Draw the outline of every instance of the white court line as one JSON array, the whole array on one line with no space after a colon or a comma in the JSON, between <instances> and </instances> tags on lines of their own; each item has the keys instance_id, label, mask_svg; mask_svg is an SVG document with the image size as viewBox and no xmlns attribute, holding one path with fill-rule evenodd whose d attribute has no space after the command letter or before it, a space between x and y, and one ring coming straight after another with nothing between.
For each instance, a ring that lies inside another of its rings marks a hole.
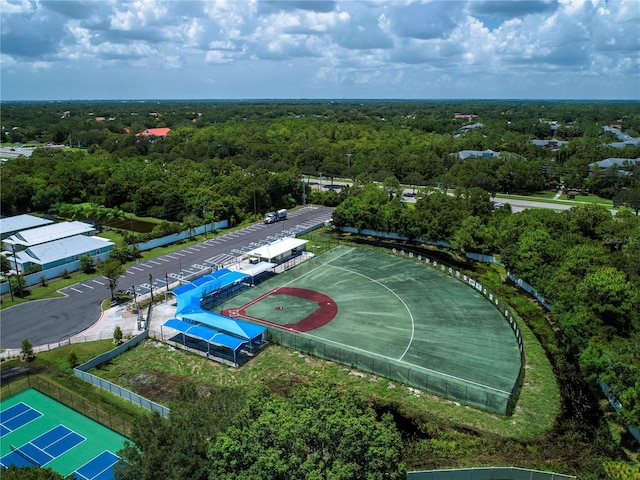
<instances>
[{"instance_id":1,"label":"white court line","mask_svg":"<svg viewBox=\"0 0 640 480\"><path fill-rule=\"evenodd\" d=\"M361 273L342 267L332 265L331 267L346 271L360 276L365 278L375 283L388 290L392 294L397 297L399 301L403 304L409 315L411 322L411 336L408 344L405 350L398 360L402 361L404 356L406 355L413 341L415 332L415 325L414 318L411 311L408 306L400 296L394 291L390 288L378 281Z\"/></svg>"},{"instance_id":2,"label":"white court line","mask_svg":"<svg viewBox=\"0 0 640 480\"><path fill-rule=\"evenodd\" d=\"M493 387L442 372L425 367L419 366L408 363L406 364L441 376L450 378L458 381L487 389L509 395L511 392L504 391ZM398 359L390 357L349 345L316 336L307 332L299 333L296 334L308 336L318 339L321 342L328 342L345 348L346 349L355 350L389 360L398 361Z\"/></svg>"},{"instance_id":3,"label":"white court line","mask_svg":"<svg viewBox=\"0 0 640 480\"><path fill-rule=\"evenodd\" d=\"M511 393L486 385L442 372L425 367L420 366L407 363L421 369L438 375L483 388L509 395ZM328 342L348 349L355 350L389 360L396 361L400 359L390 357L349 345L344 344L327 339L306 332L297 334L306 335L315 338L322 342ZM282 285L283 286L288 285L322 267L327 266L342 269L353 273L357 273L342 267L337 267L329 264L354 250L355 247L325 263L321 264L309 271ZM380 285L386 288L397 296L397 294L384 285ZM412 330L413 328L413 318L411 315L412 321ZM413 333L409 345L410 345L413 338ZM366 278L366 275L358 274ZM405 303L398 297L403 304ZM405 355L409 346L403 355ZM279 287L273 290L277 290ZM374 280L372 281L379 283Z\"/></svg>"}]
</instances>

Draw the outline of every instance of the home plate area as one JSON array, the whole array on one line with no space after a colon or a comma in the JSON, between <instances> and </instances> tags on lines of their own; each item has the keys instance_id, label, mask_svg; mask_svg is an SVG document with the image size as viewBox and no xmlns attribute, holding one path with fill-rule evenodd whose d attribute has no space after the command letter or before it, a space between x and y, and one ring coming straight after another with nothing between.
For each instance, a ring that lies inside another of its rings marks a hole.
<instances>
[{"instance_id":1,"label":"home plate area","mask_svg":"<svg viewBox=\"0 0 640 480\"><path fill-rule=\"evenodd\" d=\"M335 318L338 312L337 303L330 297L317 291L302 288L288 287L278 287L240 307L223 310L222 314L236 318L241 318L274 327L302 333L314 330L327 324Z\"/></svg>"}]
</instances>

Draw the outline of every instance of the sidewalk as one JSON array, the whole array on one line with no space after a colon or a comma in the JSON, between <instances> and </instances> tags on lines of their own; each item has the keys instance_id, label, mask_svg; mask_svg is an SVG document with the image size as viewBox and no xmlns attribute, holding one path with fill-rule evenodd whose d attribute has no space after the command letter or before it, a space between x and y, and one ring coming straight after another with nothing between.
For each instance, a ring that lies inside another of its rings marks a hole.
<instances>
[{"instance_id":1,"label":"sidewalk","mask_svg":"<svg viewBox=\"0 0 640 480\"><path fill-rule=\"evenodd\" d=\"M85 337L107 338L112 337L116 326L120 326L122 332L126 335L132 332L137 333L137 315L129 310L129 304L111 308L103 312L99 321L87 329L72 337L72 341L78 339ZM167 303L163 302L157 303L152 307L151 318L149 329L155 331L159 332L161 325L169 319L174 318L176 310L175 297L170 296ZM146 318L148 308L144 308L142 312L142 317Z\"/></svg>"}]
</instances>

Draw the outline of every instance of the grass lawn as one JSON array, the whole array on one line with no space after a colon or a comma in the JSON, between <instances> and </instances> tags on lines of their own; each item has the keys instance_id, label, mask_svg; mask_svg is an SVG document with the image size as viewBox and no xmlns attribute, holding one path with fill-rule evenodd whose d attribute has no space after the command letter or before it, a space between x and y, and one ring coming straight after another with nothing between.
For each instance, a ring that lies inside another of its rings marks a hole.
<instances>
[{"instance_id":1,"label":"grass lawn","mask_svg":"<svg viewBox=\"0 0 640 480\"><path fill-rule=\"evenodd\" d=\"M527 373L526 382L517 411L510 418L468 407L427 393L408 388L394 382L313 357L276 345L271 345L240 369L220 365L201 357L165 346L153 340L149 340L126 352L93 373L138 392L148 398L167 403L176 393L178 384L188 382L198 385L200 391L221 386L239 386L251 389L262 383L273 391L286 393L295 385L320 380L335 385L346 394L354 390L360 391L382 411L391 410L423 433L418 437L406 439L407 465L415 469L431 466L423 462L432 460L426 451L438 450L447 445L438 455L437 463L454 466L460 462L481 465L509 463L513 441L528 443L544 437L553 427L558 405L553 377L550 382L540 373L551 370L544 365L546 358L542 351L539 356L534 347L530 349L530 369L534 374ZM27 367L40 376L65 391L73 392L124 422L129 430L135 417L143 412L140 408L74 377L68 359L72 349L80 363L113 348L111 339L68 346L39 354L29 365L16 360L2 362L0 368ZM532 465L542 465L547 454L537 450L531 459ZM3 399L7 396L11 387L5 384L0 391ZM533 337L528 331L522 329L527 346ZM532 458L539 454L541 459Z\"/></svg>"},{"instance_id":2,"label":"grass lawn","mask_svg":"<svg viewBox=\"0 0 640 480\"><path fill-rule=\"evenodd\" d=\"M576 196L574 200L568 200L564 193L559 199L555 200L555 192L537 192L529 195L502 194L498 194L496 198L506 201L510 199L530 200L531 201L539 200L547 203L568 204L578 206L585 203L591 203L601 205L611 209L613 206L612 200L606 199L593 195L582 195Z\"/></svg>"},{"instance_id":3,"label":"grass lawn","mask_svg":"<svg viewBox=\"0 0 640 480\"><path fill-rule=\"evenodd\" d=\"M403 386L384 378L358 372L352 369L275 345L270 346L241 368L235 369L150 341L126 352L102 368L92 373L135 391L140 387L148 395L160 395L160 398L150 398L160 402L167 402L165 386L191 381L204 387L227 386L249 387L262 382L274 390L281 390L295 384L320 379L339 385L343 388L357 388L381 406L394 406L402 415L426 422L436 417L440 423L445 420L475 430L506 438L532 439L551 430L560 409L559 391L550 365L542 349L526 326L522 330L528 362L525 383L513 416L503 416L462 405L456 402ZM145 385L137 385L137 378L144 378ZM157 385L152 380L155 376Z\"/></svg>"}]
</instances>

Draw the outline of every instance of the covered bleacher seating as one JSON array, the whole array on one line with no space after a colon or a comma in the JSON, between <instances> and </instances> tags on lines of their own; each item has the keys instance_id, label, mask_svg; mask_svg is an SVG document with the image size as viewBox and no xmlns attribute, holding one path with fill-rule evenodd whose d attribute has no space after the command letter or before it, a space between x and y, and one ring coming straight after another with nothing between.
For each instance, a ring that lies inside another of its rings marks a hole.
<instances>
[{"instance_id":1,"label":"covered bleacher seating","mask_svg":"<svg viewBox=\"0 0 640 480\"><path fill-rule=\"evenodd\" d=\"M239 366L266 343L265 334L266 328L248 322L227 317L202 308L203 300L217 297L222 294L224 298L244 288L249 288L251 277L243 272L222 269L175 288L172 292L177 298L176 318L168 320L162 326L176 331L169 340L186 348L204 353L208 356L234 366ZM165 340L164 328L161 328L162 336Z\"/></svg>"}]
</instances>

